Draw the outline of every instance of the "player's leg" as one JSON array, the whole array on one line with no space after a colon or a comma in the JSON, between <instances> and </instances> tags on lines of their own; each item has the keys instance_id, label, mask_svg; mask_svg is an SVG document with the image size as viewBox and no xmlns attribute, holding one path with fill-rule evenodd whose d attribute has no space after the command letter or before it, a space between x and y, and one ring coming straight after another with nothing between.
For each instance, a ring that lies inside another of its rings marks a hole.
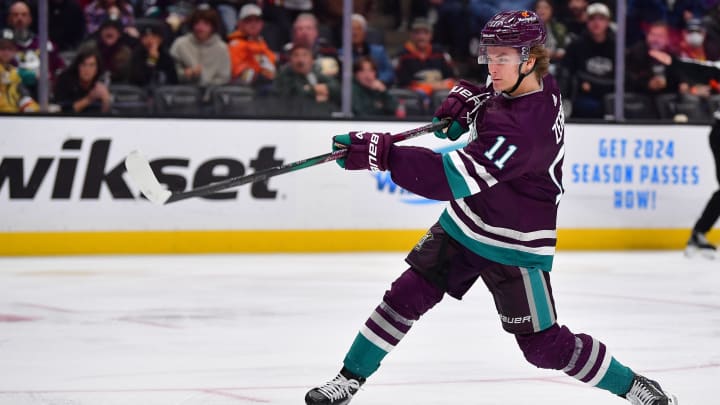
<instances>
[{"instance_id":1,"label":"player's leg","mask_svg":"<svg viewBox=\"0 0 720 405\"><path fill-rule=\"evenodd\" d=\"M382 360L402 339L407 334L414 322L441 300L444 294L443 289L429 280L422 269L430 268L440 271L446 261L447 245L446 236L439 227L433 227L418 244L408 257L408 261L413 267L404 272L391 286L358 333L343 362L343 368L334 379L309 391L305 397L306 404L339 405L347 404L365 381L371 375L378 369Z\"/></svg>"},{"instance_id":2,"label":"player's leg","mask_svg":"<svg viewBox=\"0 0 720 405\"><path fill-rule=\"evenodd\" d=\"M694 227L685 251L686 255L691 257L699 253L704 256L710 258L715 258L716 254L716 247L706 240L705 234L714 226L720 216L720 189L712 195L700 217ZM720 182L720 119L716 119L712 128L710 135L710 145L714 157L717 180Z\"/></svg>"},{"instance_id":3,"label":"player's leg","mask_svg":"<svg viewBox=\"0 0 720 405\"><path fill-rule=\"evenodd\" d=\"M540 368L563 370L566 374L583 382L629 399L634 405L667 405L674 404L655 382L638 375L614 358L603 343L586 334L575 334L566 327L558 325L555 320L556 314L549 273L536 269L529 269L498 265L482 275L484 281L494 296L503 327L506 331L515 334L519 346L528 362Z\"/></svg>"}]
</instances>

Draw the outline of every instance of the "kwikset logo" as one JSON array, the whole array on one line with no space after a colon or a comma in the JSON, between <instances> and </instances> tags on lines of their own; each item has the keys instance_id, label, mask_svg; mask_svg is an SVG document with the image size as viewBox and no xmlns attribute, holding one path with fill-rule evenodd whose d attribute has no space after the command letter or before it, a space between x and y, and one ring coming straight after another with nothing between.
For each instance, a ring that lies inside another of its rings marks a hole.
<instances>
[{"instance_id":1,"label":"kwikset logo","mask_svg":"<svg viewBox=\"0 0 720 405\"><path fill-rule=\"evenodd\" d=\"M84 155L82 149L83 139L68 139L61 145L62 156L42 156L35 158L33 162L26 162L26 157L3 156L0 165L0 196L7 195L10 200L24 200L35 199L41 187L47 183L52 183L50 199L55 200L69 200L75 198L86 200L99 199L104 184L112 199L131 199L140 198L138 194L133 194L124 174L126 170L122 159L110 162L108 160L111 144L111 139L97 139L90 145L85 169L78 169L78 163ZM173 191L199 187L228 178L245 175L248 170L245 163L232 158L215 158L202 162L190 173L190 159L186 157L163 157L151 160L151 166L159 181ZM281 165L284 160L274 158L275 146L265 146L259 149L255 158L250 160L247 166L255 171L259 171ZM268 181L252 183L249 188L250 197L258 199L275 199L278 191L269 189ZM214 200L225 200L236 199L239 193L248 189L242 188L214 194L202 198ZM25 171L26 164L29 169L29 176Z\"/></svg>"}]
</instances>

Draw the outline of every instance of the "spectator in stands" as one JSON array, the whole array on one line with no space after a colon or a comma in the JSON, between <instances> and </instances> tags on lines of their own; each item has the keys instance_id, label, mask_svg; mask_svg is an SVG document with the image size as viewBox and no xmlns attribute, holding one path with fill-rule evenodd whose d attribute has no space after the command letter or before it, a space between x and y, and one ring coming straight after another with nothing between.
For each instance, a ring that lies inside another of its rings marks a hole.
<instances>
[{"instance_id":1,"label":"spectator in stands","mask_svg":"<svg viewBox=\"0 0 720 405\"><path fill-rule=\"evenodd\" d=\"M128 34L137 38L138 34L134 26L134 13L132 4L126 0L94 0L85 8L86 26L86 30L88 34L92 34L96 32L104 21L108 19L115 19L120 21Z\"/></svg>"},{"instance_id":2,"label":"spectator in stands","mask_svg":"<svg viewBox=\"0 0 720 405\"><path fill-rule=\"evenodd\" d=\"M366 39L367 33L367 21L361 14L353 14L351 18L352 28L352 36L351 41L354 61L363 56L371 58L373 60L378 78L381 81L387 86L393 85L394 77L394 70L391 62L387 54L384 46L380 44L374 44L368 43Z\"/></svg>"},{"instance_id":3,"label":"spectator in stands","mask_svg":"<svg viewBox=\"0 0 720 405\"><path fill-rule=\"evenodd\" d=\"M675 54L671 49L669 27L665 22L659 21L651 25L646 35L646 39L637 43L627 51L626 70L628 77L627 87L631 91L652 96L663 93L673 93L678 91L679 78L675 69L671 66L666 66L649 56L648 50L658 50Z\"/></svg>"},{"instance_id":4,"label":"spectator in stands","mask_svg":"<svg viewBox=\"0 0 720 405\"><path fill-rule=\"evenodd\" d=\"M124 83L128 81L129 77L131 58L133 50L128 40L125 39L122 23L119 19L108 18L100 26L93 39L87 44L82 46L95 46L99 53L101 58L101 64L105 70L104 74L109 75L110 82L117 83Z\"/></svg>"},{"instance_id":5,"label":"spectator in stands","mask_svg":"<svg viewBox=\"0 0 720 405\"><path fill-rule=\"evenodd\" d=\"M615 35L609 28L610 20L610 12L608 7L601 3L593 3L587 7L587 28L583 35L569 44L562 64L574 81L571 89L572 109L572 116L579 118L604 118L604 97L608 94L614 92L615 58Z\"/></svg>"},{"instance_id":6,"label":"spectator in stands","mask_svg":"<svg viewBox=\"0 0 720 405\"><path fill-rule=\"evenodd\" d=\"M676 0L672 1L662 0L634 0L629 2L627 12L629 28L637 26L643 31L647 31L650 25L658 21L663 21L668 24L669 28L674 31L678 32L685 27L687 21L694 18L701 18L705 13L705 7L704 0Z\"/></svg>"},{"instance_id":7,"label":"spectator in stands","mask_svg":"<svg viewBox=\"0 0 720 405\"><path fill-rule=\"evenodd\" d=\"M411 1L408 9L404 7L401 0L387 0L380 2L382 14L394 17L393 30L405 31L410 27L415 18L426 18L430 11L431 7L437 12L439 8L450 3L459 3L463 0L427 0Z\"/></svg>"},{"instance_id":8,"label":"spectator in stands","mask_svg":"<svg viewBox=\"0 0 720 405\"><path fill-rule=\"evenodd\" d=\"M164 44L164 38L165 30L159 25L148 25L142 30L140 38L140 45L134 49L131 59L129 80L132 84L144 87L155 87L165 85L172 85L178 83L178 79L174 61L167 50Z\"/></svg>"},{"instance_id":9,"label":"spectator in stands","mask_svg":"<svg viewBox=\"0 0 720 405\"><path fill-rule=\"evenodd\" d=\"M15 58L24 85L34 94L36 93L37 80L40 72L40 45L38 37L30 29L32 22L31 10L28 4L22 0L18 0L13 2L9 8L8 23L8 28L13 29L14 40L17 47L17 52ZM65 63L59 55L57 48L51 40L47 44L49 63L49 78L53 84L56 76L65 66Z\"/></svg>"},{"instance_id":10,"label":"spectator in stands","mask_svg":"<svg viewBox=\"0 0 720 405\"><path fill-rule=\"evenodd\" d=\"M708 60L704 47L705 43L706 31L700 19L692 19L688 21L686 26L682 33L682 37L679 47L679 57L688 58L703 61Z\"/></svg>"},{"instance_id":11,"label":"spectator in stands","mask_svg":"<svg viewBox=\"0 0 720 405\"><path fill-rule=\"evenodd\" d=\"M209 0L209 5L217 11L221 22L218 32L221 36L225 36L229 33L236 29L238 22L238 16L239 10L244 3L251 4L257 3L257 1L235 0Z\"/></svg>"},{"instance_id":12,"label":"spectator in stands","mask_svg":"<svg viewBox=\"0 0 720 405\"><path fill-rule=\"evenodd\" d=\"M587 9L589 4L587 0L569 0L567 4L568 15L563 22L567 28L568 32L570 36L569 40L571 41L581 37L586 29L589 16L587 14Z\"/></svg>"},{"instance_id":13,"label":"spectator in stands","mask_svg":"<svg viewBox=\"0 0 720 405\"><path fill-rule=\"evenodd\" d=\"M554 6L551 0L537 0L534 9L538 16L544 21L546 26L547 38L545 44L545 48L549 51L551 60L551 66L561 60L565 53L565 48L567 44L566 35L567 37L567 28L565 25L554 18Z\"/></svg>"},{"instance_id":14,"label":"spectator in stands","mask_svg":"<svg viewBox=\"0 0 720 405\"><path fill-rule=\"evenodd\" d=\"M0 35L0 113L11 113L34 112L39 110L38 104L34 101L29 92L23 85L17 68L12 65L15 58L16 48L13 38L13 32L9 29L3 29Z\"/></svg>"},{"instance_id":15,"label":"spectator in stands","mask_svg":"<svg viewBox=\"0 0 720 405\"><path fill-rule=\"evenodd\" d=\"M276 55L271 51L261 35L263 27L262 11L260 7L254 4L246 4L241 8L238 18L238 29L228 36L233 81L237 83L259 87L267 87L276 76Z\"/></svg>"},{"instance_id":16,"label":"spectator in stands","mask_svg":"<svg viewBox=\"0 0 720 405\"><path fill-rule=\"evenodd\" d=\"M194 0L145 0L135 3L138 10L136 8L136 15L146 18L150 18L165 22L173 35L181 31L188 18L195 9ZM170 41L172 37L168 36L165 40Z\"/></svg>"},{"instance_id":17,"label":"spectator in stands","mask_svg":"<svg viewBox=\"0 0 720 405\"><path fill-rule=\"evenodd\" d=\"M680 44L679 57L685 59L691 59L699 62L708 61L704 47L705 37L705 30L699 19L692 19L688 21L687 26L683 31L683 36ZM678 90L680 94L689 94L707 98L712 94L712 83L716 83L713 78L709 79L705 77L693 74L689 74L682 69L676 69L680 80Z\"/></svg>"},{"instance_id":18,"label":"spectator in stands","mask_svg":"<svg viewBox=\"0 0 720 405\"><path fill-rule=\"evenodd\" d=\"M720 60L720 1L715 6L710 9L707 14L702 20L706 31L706 39L705 43L706 55L709 60Z\"/></svg>"},{"instance_id":19,"label":"spectator in stands","mask_svg":"<svg viewBox=\"0 0 720 405\"><path fill-rule=\"evenodd\" d=\"M318 25L317 19L313 14L307 13L301 13L296 19L293 25L291 42L285 45L283 52L280 57L280 65L286 64L289 60L290 50L294 49L296 45L308 48L312 51L316 66L323 75L335 78L338 77L340 68L337 49L333 47L327 39L319 36Z\"/></svg>"},{"instance_id":20,"label":"spectator in stands","mask_svg":"<svg viewBox=\"0 0 720 405\"><path fill-rule=\"evenodd\" d=\"M398 105L397 100L388 92L385 84L378 78L375 63L372 59L366 56L361 56L353 63L353 72L354 76L352 92L352 112L356 117L386 115L391 115L396 112Z\"/></svg>"},{"instance_id":21,"label":"spectator in stands","mask_svg":"<svg viewBox=\"0 0 720 405\"><path fill-rule=\"evenodd\" d=\"M342 47L344 5L344 0L315 0L314 3L313 13L325 30L324 34L327 38L330 44L337 48ZM369 15L373 0L352 0L352 10L351 14L359 14L365 16ZM416 0L410 3L424 3L428 0ZM414 8L414 4L410 6Z\"/></svg>"},{"instance_id":22,"label":"spectator in stands","mask_svg":"<svg viewBox=\"0 0 720 405\"><path fill-rule=\"evenodd\" d=\"M63 112L82 113L104 113L109 112L111 105L111 96L107 85L100 80L103 75L101 64L100 55L94 47L83 47L79 51L69 68L62 73L58 78L54 93L55 102L61 106Z\"/></svg>"},{"instance_id":23,"label":"spectator in stands","mask_svg":"<svg viewBox=\"0 0 720 405\"><path fill-rule=\"evenodd\" d=\"M468 0L468 6L470 15L479 23L478 27L482 26L496 14L504 10L516 10L529 9L533 4L533 0Z\"/></svg>"},{"instance_id":24,"label":"spectator in stands","mask_svg":"<svg viewBox=\"0 0 720 405\"><path fill-rule=\"evenodd\" d=\"M178 75L180 82L185 83L197 84L204 87L214 85L221 85L226 84L230 81L231 73L231 66L228 48L217 33L220 22L217 13L206 5L200 5L189 18L189 26L192 31L176 39L170 48L170 53L175 61Z\"/></svg>"},{"instance_id":25,"label":"spectator in stands","mask_svg":"<svg viewBox=\"0 0 720 405\"><path fill-rule=\"evenodd\" d=\"M281 33L280 37L284 40L283 45L290 39L294 24L299 16L303 14L313 15L313 9L315 5L312 0L301 0L299 1L264 1L260 2L263 8L265 20L271 22L278 28ZM285 49L286 53L290 48Z\"/></svg>"},{"instance_id":26,"label":"spectator in stands","mask_svg":"<svg viewBox=\"0 0 720 405\"><path fill-rule=\"evenodd\" d=\"M49 37L58 48L59 51L75 50L80 44L85 37L85 32L86 26L84 13L77 0L50 0L48 3L48 12L49 16L48 25Z\"/></svg>"},{"instance_id":27,"label":"spectator in stands","mask_svg":"<svg viewBox=\"0 0 720 405\"><path fill-rule=\"evenodd\" d=\"M472 15L469 11L467 0L443 0L434 6L437 14L437 19L434 25L434 40L446 48L451 55L456 58L465 58L470 54L471 50L470 42L472 37L477 37L483 24L480 19ZM414 16L413 21L418 18L422 19L427 17L427 13L423 16L418 15ZM403 28L412 26L412 22L408 24L403 23ZM473 54L476 49L472 49Z\"/></svg>"},{"instance_id":28,"label":"spectator in stands","mask_svg":"<svg viewBox=\"0 0 720 405\"><path fill-rule=\"evenodd\" d=\"M449 90L454 84L457 76L452 63L451 56L438 47L433 46L431 27L426 19L416 19L411 28L410 39L398 55L396 65L396 78L398 86L408 88L421 94L426 99L426 108L430 100L433 92L437 90Z\"/></svg>"},{"instance_id":29,"label":"spectator in stands","mask_svg":"<svg viewBox=\"0 0 720 405\"><path fill-rule=\"evenodd\" d=\"M295 45L290 52L290 58L289 63L281 68L274 83L275 92L283 98L298 98L312 100L316 103L321 104L325 104L330 103L335 105L339 105L340 91L340 87L338 82L333 78L326 76L320 72L314 64L312 51L309 47L302 45Z\"/></svg>"}]
</instances>

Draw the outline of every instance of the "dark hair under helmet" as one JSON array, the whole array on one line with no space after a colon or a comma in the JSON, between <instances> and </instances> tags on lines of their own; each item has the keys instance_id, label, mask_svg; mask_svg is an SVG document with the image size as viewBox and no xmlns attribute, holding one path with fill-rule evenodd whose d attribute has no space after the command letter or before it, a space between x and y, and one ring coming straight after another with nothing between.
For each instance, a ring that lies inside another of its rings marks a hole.
<instances>
[{"instance_id":1,"label":"dark hair under helmet","mask_svg":"<svg viewBox=\"0 0 720 405\"><path fill-rule=\"evenodd\" d=\"M533 11L525 10L520 11L507 11L501 12L492 17L485 25L481 31L480 46L488 46L530 47L544 43L546 38L546 31L544 22Z\"/></svg>"}]
</instances>

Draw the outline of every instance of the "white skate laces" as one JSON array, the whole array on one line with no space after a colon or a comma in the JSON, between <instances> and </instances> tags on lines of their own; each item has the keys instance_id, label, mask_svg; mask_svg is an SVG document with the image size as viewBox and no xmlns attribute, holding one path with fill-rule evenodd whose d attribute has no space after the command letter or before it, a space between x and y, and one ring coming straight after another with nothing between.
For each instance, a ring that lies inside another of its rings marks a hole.
<instances>
[{"instance_id":1,"label":"white skate laces","mask_svg":"<svg viewBox=\"0 0 720 405\"><path fill-rule=\"evenodd\" d=\"M625 396L628 401L633 405L678 405L677 399L674 395L663 391L657 382L648 379L638 375L633 380L632 386L629 391Z\"/></svg>"},{"instance_id":2,"label":"white skate laces","mask_svg":"<svg viewBox=\"0 0 720 405\"><path fill-rule=\"evenodd\" d=\"M339 374L334 379L317 388L318 391L332 401L337 401L343 399L350 399L360 388L360 383L356 380L352 379L348 379L341 374Z\"/></svg>"}]
</instances>

